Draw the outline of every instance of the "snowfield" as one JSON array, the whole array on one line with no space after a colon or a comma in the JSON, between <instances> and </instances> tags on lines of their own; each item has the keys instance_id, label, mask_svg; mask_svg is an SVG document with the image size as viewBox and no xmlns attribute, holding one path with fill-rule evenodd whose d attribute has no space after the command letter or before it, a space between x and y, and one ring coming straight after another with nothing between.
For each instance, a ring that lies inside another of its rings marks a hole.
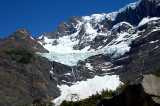
<instances>
[{"instance_id":1,"label":"snowfield","mask_svg":"<svg viewBox=\"0 0 160 106\"><path fill-rule=\"evenodd\" d=\"M119 85L121 83L118 76L116 75L111 75L113 76L105 75L107 76L99 77L101 76L96 76L92 79L89 79L86 81L77 82L73 85L69 87L68 85L62 85L57 87L61 90L61 95L57 98L52 101L53 102L57 105L56 106L61 104L62 102L62 101L66 100L67 101L72 101L70 100L74 101L81 100L87 98L92 95L95 94L97 93L95 92L99 92L100 93L103 89L106 90L106 89L111 90L116 90L116 89Z\"/></svg>"}]
</instances>

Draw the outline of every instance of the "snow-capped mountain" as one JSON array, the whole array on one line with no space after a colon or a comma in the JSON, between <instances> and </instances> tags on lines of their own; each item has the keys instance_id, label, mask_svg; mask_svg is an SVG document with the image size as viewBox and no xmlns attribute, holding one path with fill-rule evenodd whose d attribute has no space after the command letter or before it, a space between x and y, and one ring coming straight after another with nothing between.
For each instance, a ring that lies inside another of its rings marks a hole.
<instances>
[{"instance_id":1,"label":"snow-capped mountain","mask_svg":"<svg viewBox=\"0 0 160 106\"><path fill-rule=\"evenodd\" d=\"M50 33L49 34L45 33L38 38L39 43L43 45L43 47L47 49L51 53L43 54L43 55L53 61L59 62L63 64L71 66L75 66L79 60L83 61L87 58L94 55L101 54L113 54L116 56L122 55L126 52L129 51L130 47L129 46L133 40L137 38L139 31L136 29L143 24L140 24L145 22L141 20L144 18L151 20L152 20L152 17L158 17L159 15L157 10L159 7L158 1L155 1L141 0L135 3L132 3L119 10L119 11L107 14L94 14L90 16L74 17L69 18L68 22L64 22L59 24L58 29ZM150 9L154 10L156 11L151 11Z\"/></svg>"},{"instance_id":2,"label":"snow-capped mountain","mask_svg":"<svg viewBox=\"0 0 160 106\"><path fill-rule=\"evenodd\" d=\"M1 81L0 88L5 88L0 90L1 94L0 99L0 104L11 105L17 105L30 102L32 100L38 98L44 98L44 100L51 101L58 105L64 100L71 101L69 100L75 101L87 98L92 95L105 89L115 90L119 84L128 80L132 80L144 74L148 74L150 70L160 71L160 29L160 0L140 0L135 3L132 3L117 11L110 13L94 14L90 16L82 16L69 18L68 22L63 22L59 24L57 30L50 33L44 33L36 39L32 38L32 37L27 30L23 28L18 30L8 37L4 39L0 39L0 83ZM23 61L28 59L29 63L24 65ZM33 59L31 53L35 57ZM14 93L7 93L12 92ZM12 98L14 99L7 99Z\"/></svg>"},{"instance_id":3,"label":"snow-capped mountain","mask_svg":"<svg viewBox=\"0 0 160 106\"><path fill-rule=\"evenodd\" d=\"M93 81L95 76L101 76L105 77L108 75L117 75L121 77L121 81L124 81L128 79L132 79L139 75L149 71L154 67L144 67L148 53L158 49L159 51L158 41L159 43L159 35L151 35L156 32L157 33L159 32L160 12L160 4L158 0L139 0L138 2L129 4L123 8L118 11L107 14L104 13L100 14L94 14L90 16L73 17L69 18L68 22L63 22L58 25L58 29L50 33L49 34L45 33L38 38L38 42L45 48L50 52L48 53L37 53L42 56L47 58L51 61L53 61L66 65L65 67L68 67L68 69L63 69L58 71L54 62L53 63L51 73L57 77L55 77L59 86L64 93L64 84L69 85L76 84L77 81L83 81L93 77ZM134 54L135 49L135 45L144 46L136 43L139 42L145 42L148 47L144 49L140 48ZM66 100L71 97L63 97L58 99ZM157 66L153 68L156 70L159 68ZM70 89L72 89L71 91L74 91L71 86ZM80 82L77 86L81 85ZM137 69L137 72L133 71ZM124 78L125 75L129 75L127 76ZM138 57L137 52L139 52ZM71 94L74 92L69 92ZM141 72L145 70L145 72ZM146 57L143 59L141 58Z\"/></svg>"}]
</instances>

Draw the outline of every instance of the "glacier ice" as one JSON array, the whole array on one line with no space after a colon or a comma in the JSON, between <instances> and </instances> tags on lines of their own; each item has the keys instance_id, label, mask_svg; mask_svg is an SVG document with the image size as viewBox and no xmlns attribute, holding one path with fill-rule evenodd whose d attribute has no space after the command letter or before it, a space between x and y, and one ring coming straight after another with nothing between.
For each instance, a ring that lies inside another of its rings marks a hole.
<instances>
[{"instance_id":1,"label":"glacier ice","mask_svg":"<svg viewBox=\"0 0 160 106\"><path fill-rule=\"evenodd\" d=\"M81 50L74 50L73 47L75 45L78 43L78 39L77 41L71 41L70 38L75 36L78 35L78 30L75 34L68 36L61 37L58 39L57 40L59 44L57 45L52 45L52 41L53 43L54 39L48 39L46 36L44 42L47 44L43 45L50 53L38 53L44 57L48 58L49 60L59 62L66 65L71 66L75 66L79 60L83 61L89 57L92 56L100 54L114 54L116 56L122 55L126 52L130 50L130 48L129 46L134 39L138 37L137 35L138 35L137 33L130 36L132 34L126 33L127 32L117 34L117 38L113 39L109 44L102 48L96 49L98 50L92 50L94 49L89 50L90 46L88 46ZM115 27L118 27L119 23L118 25ZM92 30L90 33L93 32ZM130 37L125 37L128 36L129 36ZM43 43L41 42L40 42L41 44Z\"/></svg>"}]
</instances>

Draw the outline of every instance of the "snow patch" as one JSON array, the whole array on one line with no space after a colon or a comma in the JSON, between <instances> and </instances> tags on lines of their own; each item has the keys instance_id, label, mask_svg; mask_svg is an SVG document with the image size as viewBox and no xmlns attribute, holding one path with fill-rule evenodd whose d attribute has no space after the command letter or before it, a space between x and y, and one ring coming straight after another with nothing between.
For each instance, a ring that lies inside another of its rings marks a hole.
<instances>
[{"instance_id":1,"label":"snow patch","mask_svg":"<svg viewBox=\"0 0 160 106\"><path fill-rule=\"evenodd\" d=\"M64 75L68 76L71 76L71 73L67 73Z\"/></svg>"},{"instance_id":2,"label":"snow patch","mask_svg":"<svg viewBox=\"0 0 160 106\"><path fill-rule=\"evenodd\" d=\"M29 37L33 40L35 39L31 36Z\"/></svg>"},{"instance_id":3,"label":"snow patch","mask_svg":"<svg viewBox=\"0 0 160 106\"><path fill-rule=\"evenodd\" d=\"M81 100L87 98L92 95L95 94L97 93L95 92L101 92L103 89L116 90L116 89L119 85L121 83L118 76L116 75L111 75L113 76L105 75L107 76L99 77L101 76L96 76L92 79L88 79L87 81L82 81L78 82L73 85L69 87L68 85L62 85L57 87L61 90L61 96L60 96L52 101L53 102L57 105L60 105L61 104L63 100L70 101L72 100L73 101Z\"/></svg>"},{"instance_id":4,"label":"snow patch","mask_svg":"<svg viewBox=\"0 0 160 106\"><path fill-rule=\"evenodd\" d=\"M124 24L126 24L131 27L133 27L130 23L126 22L121 22L119 23L118 23L112 27L111 31L114 31L112 30L117 29Z\"/></svg>"},{"instance_id":5,"label":"snow patch","mask_svg":"<svg viewBox=\"0 0 160 106\"><path fill-rule=\"evenodd\" d=\"M84 16L83 19L84 23L87 23L91 21L91 17L89 16Z\"/></svg>"},{"instance_id":6,"label":"snow patch","mask_svg":"<svg viewBox=\"0 0 160 106\"><path fill-rule=\"evenodd\" d=\"M150 51L152 51L160 47L158 46L157 46Z\"/></svg>"},{"instance_id":7,"label":"snow patch","mask_svg":"<svg viewBox=\"0 0 160 106\"><path fill-rule=\"evenodd\" d=\"M96 37L98 33L97 34L97 30L93 29L90 23L86 23L85 26L86 34L90 36L86 37L90 40L88 41L91 41Z\"/></svg>"},{"instance_id":8,"label":"snow patch","mask_svg":"<svg viewBox=\"0 0 160 106\"><path fill-rule=\"evenodd\" d=\"M37 38L40 40L42 40L44 35L41 35Z\"/></svg>"},{"instance_id":9,"label":"snow patch","mask_svg":"<svg viewBox=\"0 0 160 106\"><path fill-rule=\"evenodd\" d=\"M160 28L156 28L154 29L148 33L148 34L143 37L144 38L151 34L152 33L157 32L155 31L160 31Z\"/></svg>"},{"instance_id":10,"label":"snow patch","mask_svg":"<svg viewBox=\"0 0 160 106\"><path fill-rule=\"evenodd\" d=\"M54 74L53 71L50 71L51 74Z\"/></svg>"},{"instance_id":11,"label":"snow patch","mask_svg":"<svg viewBox=\"0 0 160 106\"><path fill-rule=\"evenodd\" d=\"M91 15L91 19L93 19L97 22L101 22L100 21L105 19L106 18L106 14L104 13L100 14L95 14Z\"/></svg>"},{"instance_id":12,"label":"snow patch","mask_svg":"<svg viewBox=\"0 0 160 106\"><path fill-rule=\"evenodd\" d=\"M138 25L138 27L139 27L151 21L157 20L160 19L160 18L156 17L148 18L150 17L145 17L145 19L144 17Z\"/></svg>"},{"instance_id":13,"label":"snow patch","mask_svg":"<svg viewBox=\"0 0 160 106\"><path fill-rule=\"evenodd\" d=\"M151 43L156 43L160 41L158 40L149 42L150 43L153 44Z\"/></svg>"},{"instance_id":14,"label":"snow patch","mask_svg":"<svg viewBox=\"0 0 160 106\"><path fill-rule=\"evenodd\" d=\"M93 70L93 66L89 63L86 63L86 67L90 70Z\"/></svg>"}]
</instances>

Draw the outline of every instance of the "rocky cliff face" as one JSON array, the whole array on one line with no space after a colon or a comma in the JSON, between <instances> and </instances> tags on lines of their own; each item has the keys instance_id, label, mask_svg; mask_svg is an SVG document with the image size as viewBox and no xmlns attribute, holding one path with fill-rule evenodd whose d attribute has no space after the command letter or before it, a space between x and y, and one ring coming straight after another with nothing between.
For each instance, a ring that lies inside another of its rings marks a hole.
<instances>
[{"instance_id":1,"label":"rocky cliff face","mask_svg":"<svg viewBox=\"0 0 160 106\"><path fill-rule=\"evenodd\" d=\"M5 50L9 49L7 50L16 49L20 49L18 50L23 49L29 50L29 51L34 53L37 52L43 52L41 53L45 52L49 52L42 47L44 46L42 46L38 43L37 42L30 34L25 28L22 28L18 30L6 38L1 40L0 45L1 50Z\"/></svg>"},{"instance_id":2,"label":"rocky cliff face","mask_svg":"<svg viewBox=\"0 0 160 106\"><path fill-rule=\"evenodd\" d=\"M50 101L61 94L59 90L56 86L56 82L52 75L51 75L49 71L51 70L51 62L46 59L35 54L35 52L47 52L37 41L33 39L26 29L22 28L17 31L10 36L0 41L0 45L1 49L0 50L0 96L0 104L3 106L9 106L22 105L26 103L28 103L37 98L42 98L47 101Z\"/></svg>"},{"instance_id":3,"label":"rocky cliff face","mask_svg":"<svg viewBox=\"0 0 160 106\"><path fill-rule=\"evenodd\" d=\"M129 85L121 94L117 95L112 98L108 99L104 99L96 106L159 106L160 104L160 98L159 100L160 94L160 89L159 91L160 83L160 78L157 77L153 75L144 75L144 76L136 80Z\"/></svg>"}]
</instances>

